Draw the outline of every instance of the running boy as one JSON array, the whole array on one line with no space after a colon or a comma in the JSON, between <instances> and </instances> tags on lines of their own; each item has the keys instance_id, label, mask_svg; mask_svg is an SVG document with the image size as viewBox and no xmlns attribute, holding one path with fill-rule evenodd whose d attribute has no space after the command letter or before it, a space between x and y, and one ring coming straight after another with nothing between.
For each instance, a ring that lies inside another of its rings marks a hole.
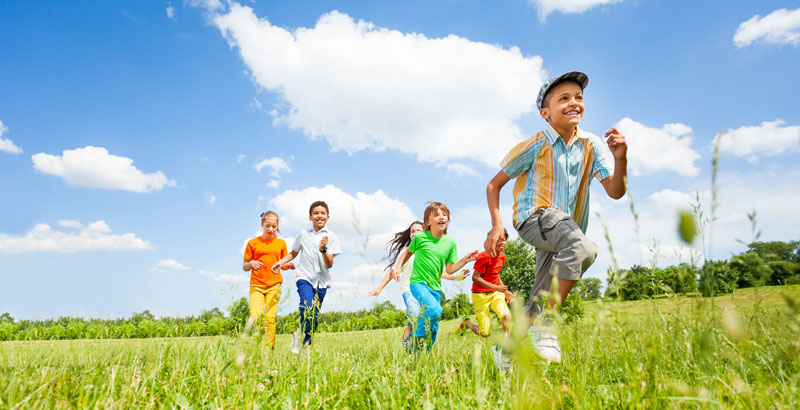
<instances>
[{"instance_id":1,"label":"running boy","mask_svg":"<svg viewBox=\"0 0 800 410\"><path fill-rule=\"evenodd\" d=\"M309 207L309 219L312 223L312 229L302 230L292 246L292 251L277 262L271 268L273 272L278 272L284 265L297 258L295 265L297 290L300 301L299 305L301 326L304 336L302 345L311 345L313 334L316 330L319 311L327 291L330 286L330 269L332 268L335 256L341 253L339 241L336 235L325 226L330 216L328 205L322 201L316 201ZM292 341L292 353L300 353L300 334L295 330Z\"/></svg>"},{"instance_id":2,"label":"running boy","mask_svg":"<svg viewBox=\"0 0 800 410\"><path fill-rule=\"evenodd\" d=\"M509 234L504 229L504 235L498 242L496 246L497 253L496 257L491 257L484 251L478 254L474 266L472 293L472 298L477 324L473 323L467 317L463 320L458 330L462 332L467 329L484 338L489 338L491 331L490 309L494 311L502 325L504 334L508 336L511 316L507 303L513 301L514 296L503 283L499 275L505 263L505 256L504 251Z\"/></svg>"},{"instance_id":3,"label":"running boy","mask_svg":"<svg viewBox=\"0 0 800 410\"><path fill-rule=\"evenodd\" d=\"M490 257L497 255L496 247L504 232L499 209L499 195L502 188L511 178L517 178L513 188L514 204L513 223L521 238L536 248L536 275L525 311L534 325L530 329L535 351L546 360L560 363L561 353L556 334L547 327L550 323L546 317L539 317L542 310L541 292L549 292L553 278L557 276L558 300L554 296L545 301L553 308L558 301L565 300L570 290L593 262L597 253L596 245L585 236L589 212L589 185L593 176L599 180L609 197L619 199L626 193L627 145L625 138L613 127L604 134L608 149L599 137L580 129L578 125L584 113L583 91L588 83L588 77L582 72L569 72L544 83L538 93L537 104L540 114L549 124L544 130L515 146L501 162L501 170L487 185L487 199L493 228L484 245ZM609 149L614 159L613 167L608 154Z\"/></svg>"}]
</instances>

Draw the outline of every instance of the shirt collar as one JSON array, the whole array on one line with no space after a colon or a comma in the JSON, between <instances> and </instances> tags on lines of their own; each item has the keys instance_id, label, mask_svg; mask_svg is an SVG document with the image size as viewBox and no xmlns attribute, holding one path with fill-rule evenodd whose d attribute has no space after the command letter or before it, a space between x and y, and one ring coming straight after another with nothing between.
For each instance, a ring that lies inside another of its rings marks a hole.
<instances>
[{"instance_id":1,"label":"shirt collar","mask_svg":"<svg viewBox=\"0 0 800 410\"><path fill-rule=\"evenodd\" d=\"M561 136L549 123L545 130L545 134L548 141L553 146ZM579 127L576 130L576 137L580 139L585 139L587 138Z\"/></svg>"},{"instance_id":2,"label":"shirt collar","mask_svg":"<svg viewBox=\"0 0 800 410\"><path fill-rule=\"evenodd\" d=\"M328 227L326 226L317 231L315 231L313 227L308 229L308 232L312 234L324 232L328 232L330 231L326 228Z\"/></svg>"}]
</instances>

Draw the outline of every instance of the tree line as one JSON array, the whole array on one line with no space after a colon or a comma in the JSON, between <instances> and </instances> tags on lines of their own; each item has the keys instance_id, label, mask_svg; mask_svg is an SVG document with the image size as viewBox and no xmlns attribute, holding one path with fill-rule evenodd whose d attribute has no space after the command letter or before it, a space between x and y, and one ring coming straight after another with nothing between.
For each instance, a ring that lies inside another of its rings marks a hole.
<instances>
[{"instance_id":1,"label":"tree line","mask_svg":"<svg viewBox=\"0 0 800 410\"><path fill-rule=\"evenodd\" d=\"M562 308L568 321L580 317L583 312L582 301L598 299L602 297L618 297L624 300L636 300L678 294L700 294L705 297L729 293L738 288L772 285L800 284L800 241L751 242L745 251L726 260L708 261L701 267L686 263L665 267L635 265L616 274L610 274L605 290L599 278L584 278L576 286ZM104 339L236 335L240 333L249 316L248 298L242 297L231 304L225 313L218 308L203 311L198 315L179 318L167 317L156 318L148 310L120 319L87 319L76 317L63 317L45 320L16 320L7 313L0 314L0 341L18 340ZM334 332L391 328L403 326L406 322L405 311L396 308L389 300L354 312L322 312L319 317L319 332ZM506 250L506 265L500 274L503 282L523 300L527 300L534 279L536 256L533 248L520 239L508 242ZM459 294L451 299L443 298L443 319L448 320L472 313L471 297L466 294ZM288 314L277 318L277 333L289 333L298 328L299 313L295 310Z\"/></svg>"}]
</instances>

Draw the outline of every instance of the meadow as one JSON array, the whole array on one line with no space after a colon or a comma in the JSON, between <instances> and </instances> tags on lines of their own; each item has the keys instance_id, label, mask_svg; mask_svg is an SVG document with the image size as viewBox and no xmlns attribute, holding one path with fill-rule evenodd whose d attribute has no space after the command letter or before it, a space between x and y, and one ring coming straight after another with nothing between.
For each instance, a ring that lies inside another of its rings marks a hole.
<instances>
[{"instance_id":1,"label":"meadow","mask_svg":"<svg viewBox=\"0 0 800 410\"><path fill-rule=\"evenodd\" d=\"M506 346L513 354L514 369L504 374L495 368L490 348L494 340L485 342L470 334L459 336L455 330L459 320L444 321L439 338L431 354L407 354L400 346L401 328L394 329L318 334L309 354L293 355L288 350L290 335L279 335L275 352L264 352L261 337L213 337L101 340L11 341L0 343L0 408L183 408L187 409L280 408L291 409L504 408L798 408L800 399L800 285L741 289L713 300L699 297L674 297L628 302L601 300L584 303L585 315L577 321L562 324L560 334L565 360L560 364L548 364L535 359L522 332L516 334Z\"/></svg>"}]
</instances>

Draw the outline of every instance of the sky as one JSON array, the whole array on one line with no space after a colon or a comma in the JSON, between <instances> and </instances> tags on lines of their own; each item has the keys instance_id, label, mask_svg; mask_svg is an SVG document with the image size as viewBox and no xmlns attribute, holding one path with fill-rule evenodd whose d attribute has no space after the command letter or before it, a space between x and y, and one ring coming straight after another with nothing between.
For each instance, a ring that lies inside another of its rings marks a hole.
<instances>
[{"instance_id":1,"label":"sky","mask_svg":"<svg viewBox=\"0 0 800 410\"><path fill-rule=\"evenodd\" d=\"M598 182L592 183L588 235L599 247L599 257L584 277L606 278L608 266L661 265L730 258L753 240L799 240L800 116L796 101L800 55L800 10L796 2L771 0L757 2L637 0L389 1L107 1L102 2L0 1L0 283L0 311L25 320L68 316L118 318L148 309L157 316L194 315L247 295L249 274L241 269L245 242L260 234L260 212L274 209L280 216L281 237L291 244L301 229L309 228L308 205L324 199L332 210L328 226L339 236L344 252L336 258L324 311L357 310L387 300L402 309L399 285L391 283L378 298L365 295L383 276L386 241L421 216L427 201L444 202L452 212L449 230L461 255L481 247L491 225L484 190L508 149L546 127L534 105L539 87L546 79L574 69L588 74L582 129L599 135L616 126L628 141L629 194L619 200L609 199ZM701 240L688 247L676 235L677 213L696 204L709 220ZM293 272L285 272L281 314L297 309ZM512 194L509 186L501 192L501 214L511 234ZM469 282L444 282L447 297L469 291ZM714 145L719 148L716 182L712 188Z\"/></svg>"}]
</instances>

